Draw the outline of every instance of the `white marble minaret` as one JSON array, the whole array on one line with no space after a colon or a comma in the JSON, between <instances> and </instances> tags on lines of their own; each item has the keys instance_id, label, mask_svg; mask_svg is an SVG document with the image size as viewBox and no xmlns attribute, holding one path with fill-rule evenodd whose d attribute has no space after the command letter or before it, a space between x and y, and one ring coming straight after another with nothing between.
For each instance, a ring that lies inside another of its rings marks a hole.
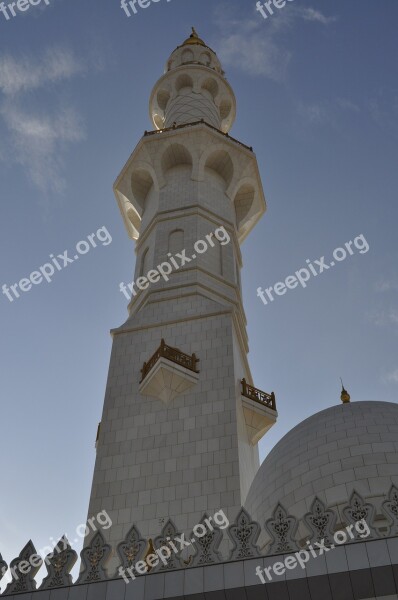
<instances>
[{"instance_id":1,"label":"white marble minaret","mask_svg":"<svg viewBox=\"0 0 398 600\"><path fill-rule=\"evenodd\" d=\"M127 321L113 332L113 343L89 509L89 517L106 508L113 522L113 527L104 533L112 543L119 542L134 522L144 536L156 536L161 528L160 521L172 518L180 531L190 531L206 510L210 515L222 508L232 519L243 503L259 465L257 442L275 421L274 398L254 389L247 358L248 344L240 281L241 258L240 245L265 211L265 202L256 159L251 149L228 135L235 118L235 98L216 55L193 31L192 35L170 55L164 74L155 85L150 98L150 117L156 129L145 133L117 178L114 190L129 235L136 243L135 284ZM167 281L154 273L158 266L184 251L191 260L179 269L174 268Z\"/></svg>"}]
</instances>

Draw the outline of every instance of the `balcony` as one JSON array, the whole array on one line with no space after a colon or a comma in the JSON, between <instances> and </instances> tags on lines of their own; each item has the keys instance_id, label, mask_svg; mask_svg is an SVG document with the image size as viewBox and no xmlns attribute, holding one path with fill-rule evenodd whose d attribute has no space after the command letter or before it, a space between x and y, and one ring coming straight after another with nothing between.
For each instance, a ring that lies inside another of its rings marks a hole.
<instances>
[{"instance_id":1,"label":"balcony","mask_svg":"<svg viewBox=\"0 0 398 600\"><path fill-rule=\"evenodd\" d=\"M245 379L241 379L242 389L241 393L242 405L249 441L253 445L257 444L265 434L275 423L278 415L276 409L275 393L268 394L248 384Z\"/></svg>"},{"instance_id":2,"label":"balcony","mask_svg":"<svg viewBox=\"0 0 398 600\"><path fill-rule=\"evenodd\" d=\"M163 338L159 347L148 361L144 363L141 373L140 390L141 394L155 397L161 400L167 405L177 396L182 394L196 384L199 378L197 367L199 360L195 354L188 355L166 344Z\"/></svg>"}]
</instances>

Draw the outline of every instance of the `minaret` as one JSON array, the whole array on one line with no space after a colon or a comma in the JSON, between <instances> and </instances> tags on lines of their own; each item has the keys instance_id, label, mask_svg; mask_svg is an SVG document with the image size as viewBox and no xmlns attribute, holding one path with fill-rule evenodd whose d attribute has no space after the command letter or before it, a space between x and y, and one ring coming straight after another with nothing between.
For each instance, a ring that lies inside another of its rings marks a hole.
<instances>
[{"instance_id":1,"label":"minaret","mask_svg":"<svg viewBox=\"0 0 398 600\"><path fill-rule=\"evenodd\" d=\"M155 85L150 98L150 117L156 130L146 131L115 182L114 191L129 235L136 243L136 262L128 320L120 327L112 331L113 343L89 509L89 517L106 508L114 525L103 533L113 545L120 541L134 523L146 538L158 535L163 521L171 517L179 530L189 532L205 513L212 514L222 508L232 520L243 503L259 465L257 442L276 420L275 397L254 388L247 358L248 344L240 281L241 258L240 245L263 214L266 207L256 159L251 148L228 135L235 118L235 97L214 51L209 48L193 29L192 35L170 55L164 74Z\"/></svg>"}]
</instances>

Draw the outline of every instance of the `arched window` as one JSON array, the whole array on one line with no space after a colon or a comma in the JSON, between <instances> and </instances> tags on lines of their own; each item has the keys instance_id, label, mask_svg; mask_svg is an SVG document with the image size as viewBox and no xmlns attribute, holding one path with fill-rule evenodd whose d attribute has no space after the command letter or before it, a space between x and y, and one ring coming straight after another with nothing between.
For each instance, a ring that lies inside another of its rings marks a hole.
<instances>
[{"instance_id":1,"label":"arched window","mask_svg":"<svg viewBox=\"0 0 398 600\"><path fill-rule=\"evenodd\" d=\"M224 256L223 251L223 247L219 241L217 241L216 248L218 245L218 265L219 273L222 277L224 274L224 267L223 262Z\"/></svg>"},{"instance_id":2,"label":"arched window","mask_svg":"<svg viewBox=\"0 0 398 600\"><path fill-rule=\"evenodd\" d=\"M219 240L212 236L211 240L212 241L208 243L206 252L203 254L203 258L205 267L212 273L219 276L224 276L224 271L225 271L223 262L224 258L224 250Z\"/></svg>"},{"instance_id":3,"label":"arched window","mask_svg":"<svg viewBox=\"0 0 398 600\"><path fill-rule=\"evenodd\" d=\"M142 255L140 269L139 275L142 276L146 276L146 275L149 270L149 256L148 251L149 253L149 248L146 248L143 253Z\"/></svg>"},{"instance_id":4,"label":"arched window","mask_svg":"<svg viewBox=\"0 0 398 600\"><path fill-rule=\"evenodd\" d=\"M184 231L181 229L177 229L169 233L168 248L168 252L174 255L184 249Z\"/></svg>"}]
</instances>

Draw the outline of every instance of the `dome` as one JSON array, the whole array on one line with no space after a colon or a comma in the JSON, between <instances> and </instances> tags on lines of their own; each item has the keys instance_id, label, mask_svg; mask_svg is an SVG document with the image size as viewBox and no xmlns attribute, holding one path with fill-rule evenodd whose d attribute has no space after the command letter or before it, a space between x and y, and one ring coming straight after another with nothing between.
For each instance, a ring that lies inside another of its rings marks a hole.
<instances>
[{"instance_id":1,"label":"dome","mask_svg":"<svg viewBox=\"0 0 398 600\"><path fill-rule=\"evenodd\" d=\"M342 508L349 500L354 490L364 498L373 502L376 508L376 517L382 526L381 504L393 484L398 485L398 404L384 402L368 401L343 404L324 410L305 420L286 434L265 459L257 473L251 486L244 506L251 516L261 524L270 517L277 504L281 503L289 513L299 519L309 511L316 496L336 512L343 523Z\"/></svg>"},{"instance_id":2,"label":"dome","mask_svg":"<svg viewBox=\"0 0 398 600\"><path fill-rule=\"evenodd\" d=\"M166 65L165 72L173 70L183 66L191 65L204 66L213 70L222 76L225 75L220 62L216 54L198 35L194 28L192 28L192 34L179 46L173 51Z\"/></svg>"}]
</instances>

